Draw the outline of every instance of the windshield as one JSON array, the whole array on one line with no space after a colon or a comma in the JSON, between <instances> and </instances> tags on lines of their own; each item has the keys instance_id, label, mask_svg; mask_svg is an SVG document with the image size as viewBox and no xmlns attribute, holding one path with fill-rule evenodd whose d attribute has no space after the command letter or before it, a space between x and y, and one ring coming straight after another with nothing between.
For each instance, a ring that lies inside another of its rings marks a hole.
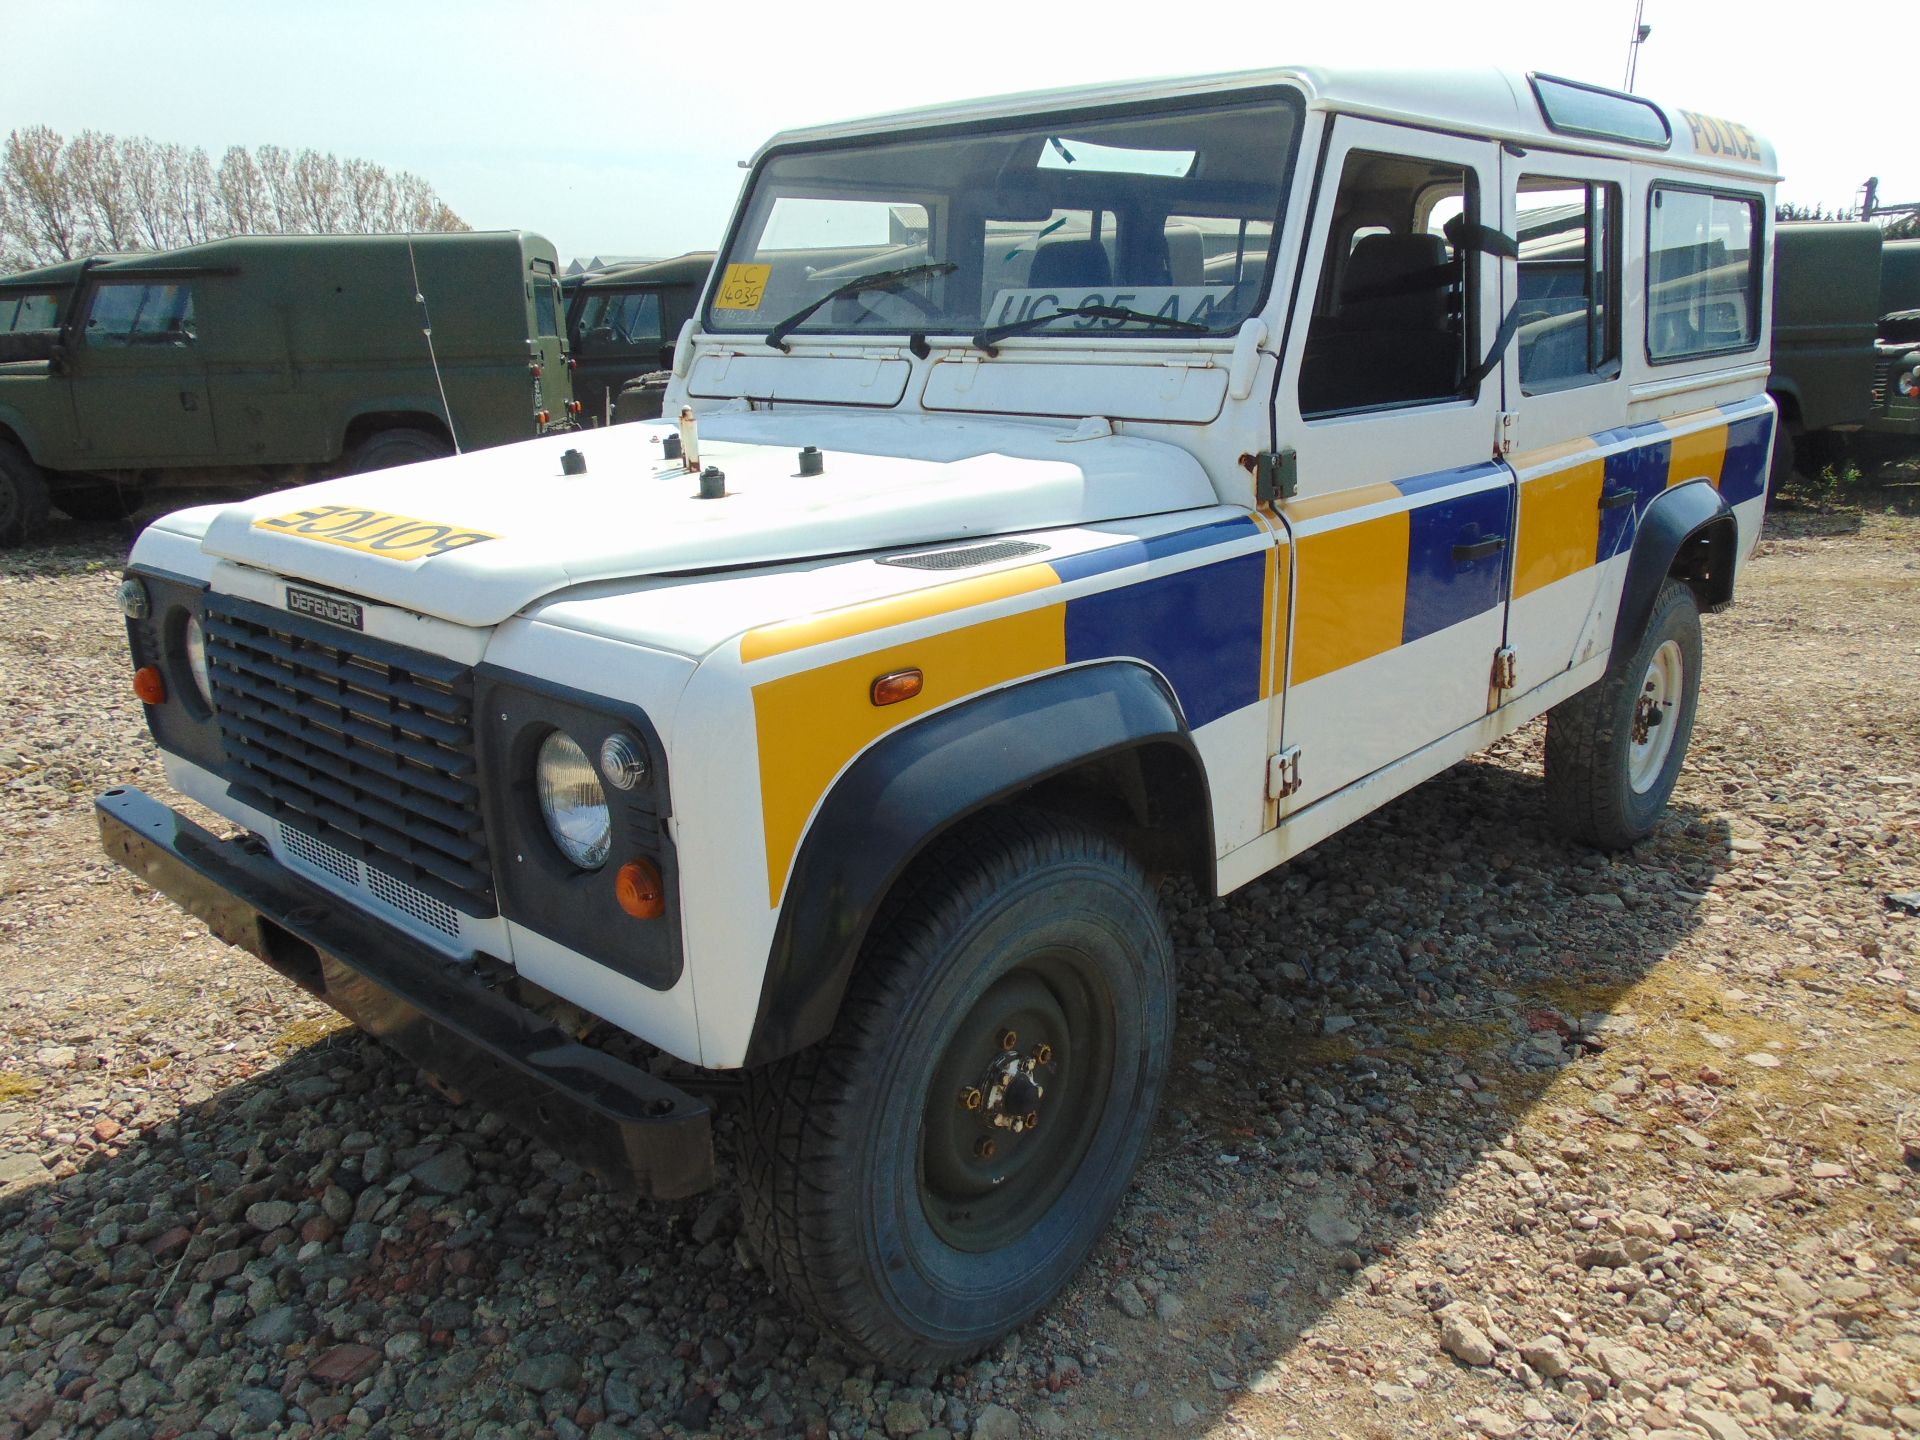
<instances>
[{"instance_id":1,"label":"windshield","mask_svg":"<svg viewBox=\"0 0 1920 1440\"><path fill-rule=\"evenodd\" d=\"M716 332L766 332L853 280L874 273L929 266L907 280L839 295L786 331L790 335L875 333L965 334L1049 313L1098 306L1198 324L1211 334L1229 334L1260 305L1298 127L1296 98L1267 96L1122 115L1028 118L901 140L883 139L773 155L760 167L706 310L705 327ZM1043 336L1096 331L1165 342L1170 330L1108 315L1079 315L1033 332Z\"/></svg>"}]
</instances>

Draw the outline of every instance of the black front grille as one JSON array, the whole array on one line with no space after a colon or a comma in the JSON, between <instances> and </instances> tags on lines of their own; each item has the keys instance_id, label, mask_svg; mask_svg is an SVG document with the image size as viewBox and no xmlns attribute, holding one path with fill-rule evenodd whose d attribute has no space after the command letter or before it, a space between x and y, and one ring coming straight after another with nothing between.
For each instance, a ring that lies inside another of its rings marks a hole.
<instances>
[{"instance_id":1,"label":"black front grille","mask_svg":"<svg viewBox=\"0 0 1920 1440\"><path fill-rule=\"evenodd\" d=\"M239 798L425 891L484 917L497 913L476 777L471 670L463 665L232 597L209 594L205 613L208 659L228 772Z\"/></svg>"}]
</instances>

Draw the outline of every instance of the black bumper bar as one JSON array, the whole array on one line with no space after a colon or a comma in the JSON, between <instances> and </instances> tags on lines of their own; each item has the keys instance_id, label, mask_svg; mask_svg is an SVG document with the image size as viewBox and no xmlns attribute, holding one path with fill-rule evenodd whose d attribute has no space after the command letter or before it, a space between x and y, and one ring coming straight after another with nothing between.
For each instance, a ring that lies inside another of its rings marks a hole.
<instances>
[{"instance_id":1,"label":"black bumper bar","mask_svg":"<svg viewBox=\"0 0 1920 1440\"><path fill-rule=\"evenodd\" d=\"M221 840L135 788L119 788L100 796L95 809L107 855L208 925L215 937L258 956L457 1092L621 1187L659 1200L684 1197L710 1186L714 1169L709 1106L639 1068L580 1043L559 1028L480 981L472 970L289 874L257 841Z\"/></svg>"}]
</instances>

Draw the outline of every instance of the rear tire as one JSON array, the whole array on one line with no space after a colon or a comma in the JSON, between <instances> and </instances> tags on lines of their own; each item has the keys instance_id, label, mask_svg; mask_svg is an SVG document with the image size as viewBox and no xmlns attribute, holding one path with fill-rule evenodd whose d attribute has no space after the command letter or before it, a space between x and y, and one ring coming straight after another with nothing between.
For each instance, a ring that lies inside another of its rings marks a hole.
<instances>
[{"instance_id":1,"label":"rear tire","mask_svg":"<svg viewBox=\"0 0 1920 1440\"><path fill-rule=\"evenodd\" d=\"M25 453L11 444L0 443L0 548L19 546L38 538L45 528L50 508L49 488L43 473Z\"/></svg>"},{"instance_id":2,"label":"rear tire","mask_svg":"<svg viewBox=\"0 0 1920 1440\"><path fill-rule=\"evenodd\" d=\"M379 431L363 441L350 452L347 462L347 473L363 473L445 457L454 453L451 445L441 436L416 428L396 428Z\"/></svg>"},{"instance_id":3,"label":"rear tire","mask_svg":"<svg viewBox=\"0 0 1920 1440\"><path fill-rule=\"evenodd\" d=\"M1156 894L1138 864L1109 837L1071 821L1027 812L993 812L938 842L899 885L874 926L830 1037L807 1051L747 1075L741 1195L746 1233L774 1284L799 1308L880 1363L948 1365L979 1353L1049 1303L1083 1262L1123 1195L1148 1140L1172 1045L1174 959Z\"/></svg>"},{"instance_id":4,"label":"rear tire","mask_svg":"<svg viewBox=\"0 0 1920 1440\"><path fill-rule=\"evenodd\" d=\"M1550 820L1567 837L1604 849L1623 849L1650 834L1664 811L1685 759L1697 706L1702 650L1698 602L1685 582L1666 580L1640 642L1626 655L1617 653L1601 681L1549 710L1545 754L1546 801Z\"/></svg>"}]
</instances>

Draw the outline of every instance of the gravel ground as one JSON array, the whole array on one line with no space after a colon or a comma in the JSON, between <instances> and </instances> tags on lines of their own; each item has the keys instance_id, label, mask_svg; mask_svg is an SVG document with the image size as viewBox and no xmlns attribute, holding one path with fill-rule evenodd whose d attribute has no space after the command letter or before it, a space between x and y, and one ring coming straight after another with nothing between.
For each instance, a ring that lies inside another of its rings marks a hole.
<instances>
[{"instance_id":1,"label":"gravel ground","mask_svg":"<svg viewBox=\"0 0 1920 1440\"><path fill-rule=\"evenodd\" d=\"M1140 1180L1086 1271L1053 1308L983 1360L955 1372L880 1373L851 1361L782 1307L741 1249L729 1186L688 1204L636 1206L482 1115L447 1104L410 1070L100 857L89 801L120 780L169 793L127 684L111 534L71 525L34 553L0 557L0 925L7 986L0 1036L0 1435L145 1440L182 1436L918 1436L1115 1435L1822 1437L1869 1440L1920 1430L1920 893L1920 524L1894 492L1888 511L1788 511L1774 520L1735 610L1708 620L1708 677L1692 756L1667 823L1634 853L1609 859L1562 845L1542 824L1535 726L1222 903L1172 895L1185 980L1176 1081Z\"/></svg>"}]
</instances>

